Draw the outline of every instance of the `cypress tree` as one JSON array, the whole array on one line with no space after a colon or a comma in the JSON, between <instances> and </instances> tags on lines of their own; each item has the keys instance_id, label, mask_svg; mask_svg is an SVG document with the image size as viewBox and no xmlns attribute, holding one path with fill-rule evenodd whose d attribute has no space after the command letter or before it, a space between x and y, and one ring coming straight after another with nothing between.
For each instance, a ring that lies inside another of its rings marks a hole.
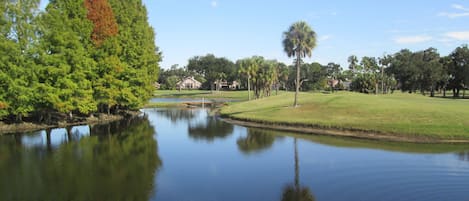
<instances>
[{"instance_id":1,"label":"cypress tree","mask_svg":"<svg viewBox=\"0 0 469 201\"><path fill-rule=\"evenodd\" d=\"M118 28L113 11L107 0L85 0L85 6L87 9L87 17L93 24L93 30L91 36L94 46L93 56L97 64L97 76L95 81L94 79L94 97L98 104L99 111L110 113L112 109L117 110L121 104L120 98L124 95L128 89L128 84L119 78L119 74L123 72L125 67L117 55L120 53L120 47L117 38Z\"/></svg>"},{"instance_id":2,"label":"cypress tree","mask_svg":"<svg viewBox=\"0 0 469 201\"><path fill-rule=\"evenodd\" d=\"M92 80L96 77L94 72L96 65L89 52L92 50L92 44L90 38L93 28L92 23L86 19L87 12L84 6L83 0L51 0L46 9L46 13L40 18L41 26L41 39L39 47L40 51L38 76L39 82L37 89L39 93L38 102L36 106L37 110L42 114L50 114L50 110L69 114L71 119L74 112L85 114L96 111L96 103L93 98Z\"/></svg>"},{"instance_id":3,"label":"cypress tree","mask_svg":"<svg viewBox=\"0 0 469 201\"><path fill-rule=\"evenodd\" d=\"M153 94L154 88L153 83L157 81L159 70L159 63L161 60L161 55L155 43L155 32L148 22L147 11L141 0L109 0L115 14L117 22L119 26L118 42L121 49L118 55L120 59L124 64L124 70L118 77L130 86L130 91L121 97L121 101L125 106L133 109L137 108L146 102Z\"/></svg>"},{"instance_id":4,"label":"cypress tree","mask_svg":"<svg viewBox=\"0 0 469 201\"><path fill-rule=\"evenodd\" d=\"M12 1L2 0L1 4L0 31L0 90L3 92L0 96L0 117L4 116L8 114L14 116L16 121L22 121L23 117L29 114L34 109L33 86L35 82L35 78L33 72L35 66L32 59L34 57L33 48L36 30L35 21L38 12L39 0L22 0Z\"/></svg>"}]
</instances>

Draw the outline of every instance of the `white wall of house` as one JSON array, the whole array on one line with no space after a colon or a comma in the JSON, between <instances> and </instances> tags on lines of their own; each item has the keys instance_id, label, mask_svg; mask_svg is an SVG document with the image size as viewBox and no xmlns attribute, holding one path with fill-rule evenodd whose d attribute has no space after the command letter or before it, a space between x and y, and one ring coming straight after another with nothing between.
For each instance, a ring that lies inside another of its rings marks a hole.
<instances>
[{"instance_id":1,"label":"white wall of house","mask_svg":"<svg viewBox=\"0 0 469 201\"><path fill-rule=\"evenodd\" d=\"M202 84L203 83L201 83L193 78L194 77L186 77L181 81L177 83L177 87L183 89L197 89L201 88Z\"/></svg>"}]
</instances>

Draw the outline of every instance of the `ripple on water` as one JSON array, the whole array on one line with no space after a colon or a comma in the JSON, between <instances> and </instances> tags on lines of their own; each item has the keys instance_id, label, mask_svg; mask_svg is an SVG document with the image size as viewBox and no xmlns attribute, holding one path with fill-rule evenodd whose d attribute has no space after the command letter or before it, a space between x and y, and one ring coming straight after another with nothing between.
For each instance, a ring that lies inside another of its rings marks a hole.
<instances>
[{"instance_id":1,"label":"ripple on water","mask_svg":"<svg viewBox=\"0 0 469 201\"><path fill-rule=\"evenodd\" d=\"M319 200L340 200L344 199L351 200L409 200L450 200L454 201L461 200L469 200L469 165L465 168L450 168L444 164L427 166L421 164L417 162L413 163L408 162L400 163L381 162L377 163L350 163L345 167L335 168L332 170L328 170L327 176L322 176L320 180L312 181L313 183L320 182L320 185L329 185L326 190L318 193L324 196L318 195Z\"/></svg>"}]
</instances>

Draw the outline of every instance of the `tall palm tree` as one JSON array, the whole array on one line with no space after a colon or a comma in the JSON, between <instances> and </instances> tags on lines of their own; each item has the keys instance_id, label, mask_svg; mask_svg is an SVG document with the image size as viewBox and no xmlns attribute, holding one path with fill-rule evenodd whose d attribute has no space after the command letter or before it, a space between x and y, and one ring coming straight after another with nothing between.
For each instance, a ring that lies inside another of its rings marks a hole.
<instances>
[{"instance_id":1,"label":"tall palm tree","mask_svg":"<svg viewBox=\"0 0 469 201\"><path fill-rule=\"evenodd\" d=\"M312 29L307 23L303 21L299 21L290 26L290 27L287 31L283 33L283 41L284 51L287 53L288 57L296 57L296 64L297 74L295 82L296 82L296 89L294 103L294 107L298 106L297 102L300 84L300 63L301 59L307 56L311 58L312 52L316 45L316 33Z\"/></svg>"}]
</instances>

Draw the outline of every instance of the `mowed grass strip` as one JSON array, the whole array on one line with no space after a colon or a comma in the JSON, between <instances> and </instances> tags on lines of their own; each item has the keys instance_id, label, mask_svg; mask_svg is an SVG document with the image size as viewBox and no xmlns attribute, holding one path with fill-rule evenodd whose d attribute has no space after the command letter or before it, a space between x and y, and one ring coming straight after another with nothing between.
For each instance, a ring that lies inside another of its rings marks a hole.
<instances>
[{"instance_id":1,"label":"mowed grass strip","mask_svg":"<svg viewBox=\"0 0 469 201\"><path fill-rule=\"evenodd\" d=\"M292 107L294 93L284 93L277 96L246 102L237 103L224 107L220 111L222 115L240 119L282 124L303 124L307 126L317 126L327 128L358 130L401 135L433 137L443 139L469 139L469 100L454 99L432 98L416 94L399 93L388 95L370 95L347 92L341 92L333 94L313 93L300 93L299 98L300 106L296 108Z\"/></svg>"},{"instance_id":2,"label":"mowed grass strip","mask_svg":"<svg viewBox=\"0 0 469 201\"><path fill-rule=\"evenodd\" d=\"M154 93L154 97L158 98L197 98L218 99L230 99L243 101L244 100L248 100L248 92L246 91L214 91L212 92L208 90L180 90L182 91L174 90L156 90Z\"/></svg>"}]
</instances>

